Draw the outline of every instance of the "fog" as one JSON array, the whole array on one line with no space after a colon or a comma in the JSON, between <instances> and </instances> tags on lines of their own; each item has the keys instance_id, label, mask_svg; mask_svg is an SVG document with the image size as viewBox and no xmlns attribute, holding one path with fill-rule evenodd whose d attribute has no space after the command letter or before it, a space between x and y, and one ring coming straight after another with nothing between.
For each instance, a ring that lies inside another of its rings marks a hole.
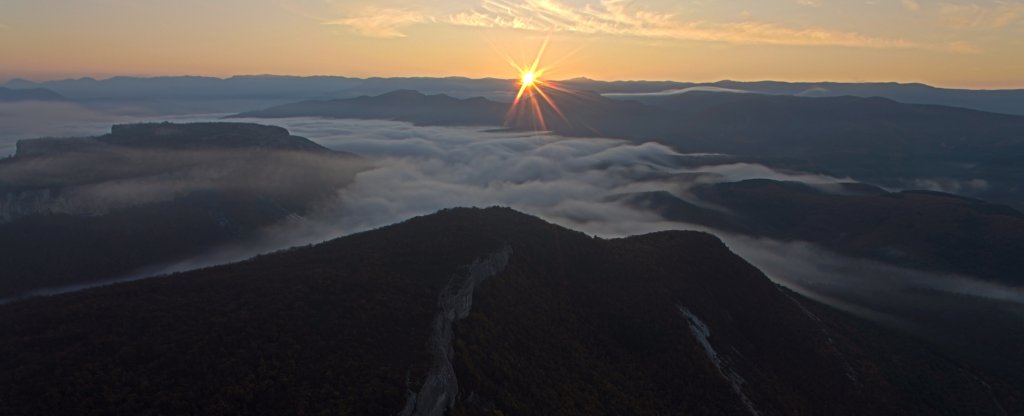
<instances>
[{"instance_id":1,"label":"fog","mask_svg":"<svg viewBox=\"0 0 1024 416\"><path fill-rule=\"evenodd\" d=\"M657 142L638 144L605 138L569 138L546 134L496 132L481 128L422 127L391 121L300 119L272 120L297 135L307 137L329 148L364 155L367 165L351 171L329 166L315 171L317 175L355 175L344 180L315 187L333 186L331 193L302 217L292 217L261 232L261 237L246 243L221 248L202 256L171 264L157 265L113 280L127 280L244 259L256 254L317 242L379 227L454 206L507 206L580 231L611 238L670 229L704 229L696 226L667 221L654 213L617 201L614 196L637 192L666 191L685 199L690 185L759 178L802 181L827 190L851 179L796 172L786 172L751 163L715 164L718 155L682 155ZM928 330L905 314L908 304L926 310L947 301L949 296L962 296L1013 305L1024 305L1022 292L967 277L926 273L843 256L806 243L764 240L708 230L720 236L733 250L766 273L772 280L797 292L867 318L912 331ZM274 178L289 172L262 173L245 170L235 176L188 170L172 177L144 177L129 182L83 187L80 194L70 194L82 200L133 203L175 195L197 188L247 182L259 184L263 192L274 192ZM166 156L166 158L222 158L215 154ZM708 165L694 168L694 159L707 158ZM206 115L181 120L206 120ZM48 291L76 290L81 286ZM688 161L685 166L678 161L685 156Z\"/></svg>"},{"instance_id":2,"label":"fog","mask_svg":"<svg viewBox=\"0 0 1024 416\"><path fill-rule=\"evenodd\" d=\"M119 209L171 200L198 192L208 192L255 195L290 205L306 205L350 183L355 173L367 166L366 161L355 157L340 157L334 154L291 151L165 150L145 150L98 146L99 150L58 154L39 161L0 165L0 191L4 186L29 190L7 194L0 199L0 223L33 214L66 214L82 216L98 216ZM59 192L50 191L57 187L61 188Z\"/></svg>"},{"instance_id":3,"label":"fog","mask_svg":"<svg viewBox=\"0 0 1024 416\"><path fill-rule=\"evenodd\" d=\"M336 203L325 206L308 219L306 235L312 238L326 238L370 229L455 206L507 206L568 227L604 237L617 237L677 227L654 214L611 200L613 196L637 192L665 190L684 198L688 187L696 184L759 178L806 181L817 184L848 182L849 178L777 171L761 165L736 163L695 168L682 166L677 161L682 155L668 147L654 142L639 144L605 138L568 138L548 134L493 132L478 128L418 127L403 123L384 121L287 119L274 121L296 134L307 137L329 148L355 153L372 159L374 167L357 175L352 185L339 191ZM718 155L685 155L689 159L706 157L710 163L717 163Z\"/></svg>"},{"instance_id":4,"label":"fog","mask_svg":"<svg viewBox=\"0 0 1024 416\"><path fill-rule=\"evenodd\" d=\"M12 155L15 151L15 145L18 140L39 137L63 137L96 135L108 131L112 120L117 120L116 116L88 109L77 104L65 102L18 102L16 103L0 103L0 157Z\"/></svg>"}]
</instances>

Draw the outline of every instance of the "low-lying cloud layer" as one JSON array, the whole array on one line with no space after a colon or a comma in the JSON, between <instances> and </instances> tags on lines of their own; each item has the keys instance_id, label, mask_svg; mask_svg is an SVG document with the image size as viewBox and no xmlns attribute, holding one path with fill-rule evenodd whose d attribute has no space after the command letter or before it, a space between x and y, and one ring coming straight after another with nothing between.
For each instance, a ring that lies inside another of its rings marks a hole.
<instances>
[{"instance_id":1,"label":"low-lying cloud layer","mask_svg":"<svg viewBox=\"0 0 1024 416\"><path fill-rule=\"evenodd\" d=\"M210 149L206 150L135 149L98 145L96 150L61 153L16 163L0 164L0 193L6 188L20 190L0 195L0 223L15 220L22 216L34 214L66 214L82 216L102 215L120 209L171 200L198 192L257 196L291 206L304 206L349 183L356 172L367 165L361 159L330 154L297 151L233 150Z\"/></svg>"},{"instance_id":2,"label":"low-lying cloud layer","mask_svg":"<svg viewBox=\"0 0 1024 416\"><path fill-rule=\"evenodd\" d=\"M682 166L678 161L683 156L667 146L652 142L635 144L620 140L597 138L569 138L546 134L485 132L470 128L416 127L403 123L379 121L292 119L279 121L295 134L308 137L329 148L363 155L373 161L375 167L357 175L352 185L339 191L337 204L322 208L316 217L330 225L313 227L325 238L374 228L407 218L457 206L508 206L563 225L607 237L615 237L662 229L668 226L659 216L611 200L613 196L630 193L667 190L684 198L687 187L695 184L761 178L827 183L845 182L849 180L810 174L781 172L756 164L736 163L695 168ZM709 161L721 159L714 155L684 155L689 159L706 157Z\"/></svg>"},{"instance_id":3,"label":"low-lying cloud layer","mask_svg":"<svg viewBox=\"0 0 1024 416\"><path fill-rule=\"evenodd\" d=\"M721 155L683 155L655 142L639 144L604 138L568 138L545 134L490 132L475 128L417 127L402 122L306 119L274 120L296 135L307 137L329 148L363 155L371 166L355 175L351 182L340 183L334 195L302 217L293 217L264 231L260 239L174 264L156 266L125 278L134 278L240 260L256 254L319 241L371 229L454 206L507 206L568 227L604 237L616 237L670 229L702 229L691 225L668 221L654 213L633 206L613 197L634 192L666 191L688 199L687 188L696 184L760 178L801 181L824 188L851 180L806 173L783 172L761 165L746 163L721 164ZM908 328L915 326L874 308L879 305L926 304L931 300L963 295L1017 305L1024 304L1021 292L959 276L939 276L840 256L805 243L786 243L735 236L710 230L723 238L731 248L780 283L799 292L868 317ZM694 159L708 158L708 165L695 167ZM943 295L932 298L921 293L937 293Z\"/></svg>"}]
</instances>

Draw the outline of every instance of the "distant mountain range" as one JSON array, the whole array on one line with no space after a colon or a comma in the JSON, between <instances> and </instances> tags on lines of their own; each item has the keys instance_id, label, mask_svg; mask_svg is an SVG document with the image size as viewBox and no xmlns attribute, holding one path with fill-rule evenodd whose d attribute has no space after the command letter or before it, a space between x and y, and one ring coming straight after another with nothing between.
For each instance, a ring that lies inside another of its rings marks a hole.
<instances>
[{"instance_id":1,"label":"distant mountain range","mask_svg":"<svg viewBox=\"0 0 1024 416\"><path fill-rule=\"evenodd\" d=\"M396 120L425 125L476 125L497 126L502 124L504 116L508 109L508 104L493 101L480 97L465 99L454 98L445 94L428 95L412 90L397 90L377 96L362 96L348 99L318 100L306 101L237 114L229 118L270 118L311 117Z\"/></svg>"},{"instance_id":2,"label":"distant mountain range","mask_svg":"<svg viewBox=\"0 0 1024 416\"><path fill-rule=\"evenodd\" d=\"M38 101L57 101L66 100L63 96L45 88L12 89L8 88L0 87L0 103L5 102Z\"/></svg>"},{"instance_id":3,"label":"distant mountain range","mask_svg":"<svg viewBox=\"0 0 1024 416\"><path fill-rule=\"evenodd\" d=\"M881 97L904 103L940 105L966 108L999 113L1024 115L1024 89L994 90L979 90L940 88L918 83L848 83L826 82L785 82L767 81L745 82L728 80L709 83L613 82L598 82L586 80L571 80L566 82L574 88L593 90L594 83L601 92L617 93L608 95L618 99L642 99L652 95L669 95L684 93L688 90L713 89L714 90L776 95L786 95L806 97L828 97L853 96L866 98Z\"/></svg>"},{"instance_id":4,"label":"distant mountain range","mask_svg":"<svg viewBox=\"0 0 1024 416\"><path fill-rule=\"evenodd\" d=\"M290 135L284 128L240 123L208 123L186 124L159 123L113 126L111 134L90 138L21 140L16 156L0 161L0 252L0 299L66 285L83 285L126 276L144 267L152 267L208 252L220 246L253 240L261 229L311 209L314 204L334 195L337 188L349 182L364 163L351 154L330 151L304 138Z\"/></svg>"},{"instance_id":5,"label":"distant mountain range","mask_svg":"<svg viewBox=\"0 0 1024 416\"><path fill-rule=\"evenodd\" d=\"M927 347L820 305L778 287L709 234L673 231L613 240L592 238L507 209L453 209L314 246L298 248L220 267L0 306L0 414L42 414L73 408L78 414L143 413L158 410L165 413L433 415L642 414L748 415L793 414L1015 414L1024 410L1023 386L1000 382L929 351Z\"/></svg>"},{"instance_id":6,"label":"distant mountain range","mask_svg":"<svg viewBox=\"0 0 1024 416\"><path fill-rule=\"evenodd\" d=\"M38 82L15 79L3 85L13 89L46 88L74 100L96 101L123 100L263 100L287 102L314 99L352 98L362 95L377 95L396 90L409 89L431 94L445 94L460 98L483 97L500 101L510 101L517 88L515 80L490 78L478 79L459 77L437 78L357 78L326 76L301 77L264 75L260 76L238 76L224 79L209 77L118 77L102 80L86 78ZM938 88L922 84L880 83L795 83L766 81L756 82L722 81L707 83L663 81L601 81L578 78L557 82L567 88L593 92L623 99L637 99L650 94L670 94L674 92L707 89L765 94L817 97L845 96L882 97L905 103L947 105L1000 113L1024 115L1024 90L977 90Z\"/></svg>"}]
</instances>

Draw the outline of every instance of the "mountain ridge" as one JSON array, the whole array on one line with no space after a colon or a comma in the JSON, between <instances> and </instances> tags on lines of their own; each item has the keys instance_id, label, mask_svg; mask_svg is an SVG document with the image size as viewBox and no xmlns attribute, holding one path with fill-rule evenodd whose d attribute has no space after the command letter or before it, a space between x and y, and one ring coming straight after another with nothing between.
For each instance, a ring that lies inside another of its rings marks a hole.
<instances>
[{"instance_id":1,"label":"mountain ridge","mask_svg":"<svg viewBox=\"0 0 1024 416\"><path fill-rule=\"evenodd\" d=\"M510 99L516 88L515 79L453 77L435 78L429 77L361 78L330 76L241 75L224 78L197 76L137 77L116 77L100 80L88 78L57 80L37 82L14 79L3 85L13 88L47 87L74 99L129 98L139 96L138 92L144 90L153 97L235 97L326 98L343 98L367 94L374 95L401 88L426 89L435 92L453 92L461 96L485 95L489 97ZM1024 116L1024 89L964 89L936 87L921 83L871 82L862 83L826 82L737 81L725 80L710 82L654 81L605 81L582 78L556 81L572 89L592 90L601 93L621 93L644 94L696 87L717 87L769 94L830 96L851 95L864 97L883 96L905 103L920 104L941 104ZM168 85L174 85L178 91L169 90Z\"/></svg>"},{"instance_id":2,"label":"mountain ridge","mask_svg":"<svg viewBox=\"0 0 1024 416\"><path fill-rule=\"evenodd\" d=\"M449 357L458 388L456 398L439 408L453 415L508 414L751 414L796 414L828 409L831 414L893 413L936 414L1019 406L1015 396L998 383L991 394L973 372L923 350L887 343L888 335L870 332L788 294L709 234L678 230L611 240L596 239L505 208L457 208L311 246L290 249L234 264L0 306L0 406L14 413L74 408L85 414L159 408L171 412L190 408L203 413L261 413L343 411L364 414L395 414L408 407L409 394L430 385L436 316L446 313L437 300L461 270L507 248L507 262L475 288L466 313L453 323ZM72 344L57 341L83 332L91 334ZM932 379L942 373L942 385L906 381ZM121 299L117 308L106 307L111 299ZM99 388L109 394L89 394Z\"/></svg>"}]
</instances>

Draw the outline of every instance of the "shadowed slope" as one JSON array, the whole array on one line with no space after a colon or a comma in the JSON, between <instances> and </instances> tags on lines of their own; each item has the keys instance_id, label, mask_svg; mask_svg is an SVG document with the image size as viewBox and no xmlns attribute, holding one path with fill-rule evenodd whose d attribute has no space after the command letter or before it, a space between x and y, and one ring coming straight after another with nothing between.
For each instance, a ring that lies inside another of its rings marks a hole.
<instances>
[{"instance_id":1,"label":"shadowed slope","mask_svg":"<svg viewBox=\"0 0 1024 416\"><path fill-rule=\"evenodd\" d=\"M310 247L298 248L235 264L49 298L29 300L0 307L0 410L9 413L141 413L310 413L395 414L407 409L412 392L422 392L437 358L436 318L446 311L453 283L484 270L455 316L450 351L458 390L448 414L749 414L992 413L996 405L987 388L969 372L887 334L866 332L841 315L811 313L804 301L782 291L711 235L691 232L667 232L607 241L570 231L509 209L454 209Z\"/></svg>"}]
</instances>

